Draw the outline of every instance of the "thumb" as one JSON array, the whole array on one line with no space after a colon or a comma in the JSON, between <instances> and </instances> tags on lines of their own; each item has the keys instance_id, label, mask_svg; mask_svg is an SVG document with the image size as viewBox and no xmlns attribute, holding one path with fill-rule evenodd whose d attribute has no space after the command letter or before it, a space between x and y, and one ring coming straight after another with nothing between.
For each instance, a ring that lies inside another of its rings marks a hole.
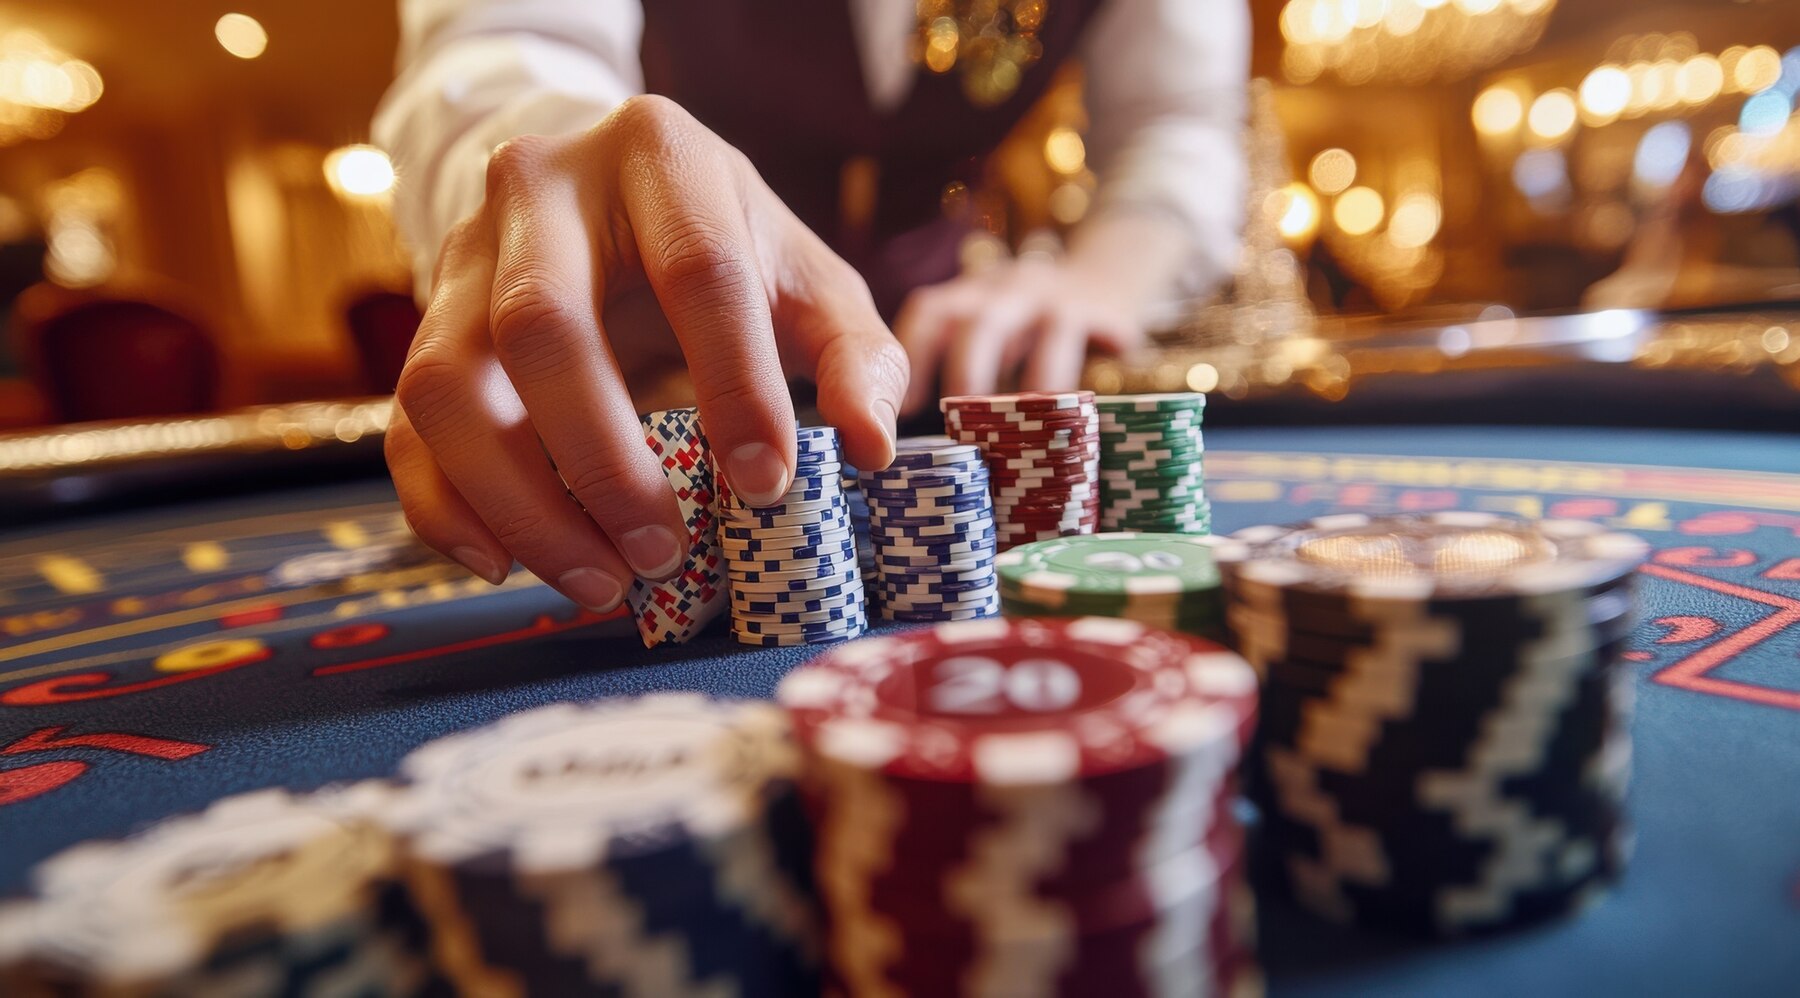
<instances>
[{"instance_id":1,"label":"thumb","mask_svg":"<svg viewBox=\"0 0 1800 998\"><path fill-rule=\"evenodd\" d=\"M794 286L783 289L774 315L777 333L804 363L818 390L818 407L824 419L838 430L846 460L861 470L885 469L895 457L896 419L910 379L906 354L880 317L860 275L821 244L816 249L825 256L800 269Z\"/></svg>"}]
</instances>

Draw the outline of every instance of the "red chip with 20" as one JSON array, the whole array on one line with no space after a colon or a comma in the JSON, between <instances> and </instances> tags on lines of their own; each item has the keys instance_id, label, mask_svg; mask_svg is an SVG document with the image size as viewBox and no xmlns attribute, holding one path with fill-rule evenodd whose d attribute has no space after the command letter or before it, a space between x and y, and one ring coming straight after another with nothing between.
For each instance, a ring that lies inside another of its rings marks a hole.
<instances>
[{"instance_id":1,"label":"red chip with 20","mask_svg":"<svg viewBox=\"0 0 1800 998\"><path fill-rule=\"evenodd\" d=\"M782 680L776 698L789 710L803 745L832 759L899 777L1020 786L1077 780L1188 754L1227 734L1242 738L1255 714L1257 682L1252 669L1233 652L1215 643L1114 618L994 619L989 618L861 639L827 651Z\"/></svg>"}]
</instances>

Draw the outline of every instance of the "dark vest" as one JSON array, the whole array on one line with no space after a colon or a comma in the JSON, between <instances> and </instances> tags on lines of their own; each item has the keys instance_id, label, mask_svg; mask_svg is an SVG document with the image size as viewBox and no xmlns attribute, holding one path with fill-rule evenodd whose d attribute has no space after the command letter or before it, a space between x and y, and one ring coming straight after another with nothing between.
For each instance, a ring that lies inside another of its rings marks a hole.
<instances>
[{"instance_id":1,"label":"dark vest","mask_svg":"<svg viewBox=\"0 0 1800 998\"><path fill-rule=\"evenodd\" d=\"M945 187L953 181L977 182L983 161L1045 92L1056 70L1070 57L1100 0L1051 0L1038 34L1043 54L1023 75L1018 91L997 106L980 109L964 96L957 73L935 74L921 68L905 101L891 112L879 113L870 106L847 0L646 0L642 58L648 91L672 98L751 160L769 185L797 215L865 276L883 314L891 318L909 289L953 277L966 224L946 217L940 206ZM841 186L851 163L873 176L875 202L866 220L847 220Z\"/></svg>"}]
</instances>

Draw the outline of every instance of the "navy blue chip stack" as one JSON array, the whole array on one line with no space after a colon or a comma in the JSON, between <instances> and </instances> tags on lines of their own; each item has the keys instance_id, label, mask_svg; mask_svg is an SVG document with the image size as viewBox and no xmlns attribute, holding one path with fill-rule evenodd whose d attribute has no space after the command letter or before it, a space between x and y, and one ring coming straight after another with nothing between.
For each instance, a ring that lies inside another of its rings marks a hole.
<instances>
[{"instance_id":1,"label":"navy blue chip stack","mask_svg":"<svg viewBox=\"0 0 1800 998\"><path fill-rule=\"evenodd\" d=\"M383 817L400 836L409 884L433 931L433 954L458 994L639 998L730 994L755 998L816 994L817 916L811 888L809 832L794 789L797 753L784 716L770 704L711 700L697 694L660 694L581 705L559 704L509 716L489 727L446 737L418 749L401 763L407 783Z\"/></svg>"},{"instance_id":2,"label":"navy blue chip stack","mask_svg":"<svg viewBox=\"0 0 1800 998\"><path fill-rule=\"evenodd\" d=\"M882 620L918 622L955 620L996 615L1000 607L994 560L998 548L988 469L980 448L943 437L924 437L899 440L893 464L880 472L861 472L858 489L869 508L869 534L875 571L871 597Z\"/></svg>"},{"instance_id":3,"label":"navy blue chip stack","mask_svg":"<svg viewBox=\"0 0 1800 998\"><path fill-rule=\"evenodd\" d=\"M34 870L35 898L0 908L0 993L16 996L82 995L141 996L280 994L298 997L337 995L402 998L425 993L433 984L427 964L424 924L406 898L394 838L375 820L393 796L385 785L366 783L299 796L273 789L220 799L200 813L165 820L125 840L87 842L49 858Z\"/></svg>"},{"instance_id":4,"label":"navy blue chip stack","mask_svg":"<svg viewBox=\"0 0 1800 998\"><path fill-rule=\"evenodd\" d=\"M829 427L805 427L797 432L797 468L790 489L777 505L751 508L735 495L721 468L716 467L720 544L727 562L733 635L744 644L772 646L820 643L856 637L867 629L867 608L848 503L843 490L837 432Z\"/></svg>"},{"instance_id":5,"label":"navy blue chip stack","mask_svg":"<svg viewBox=\"0 0 1800 998\"><path fill-rule=\"evenodd\" d=\"M1631 838L1624 806L1631 754L1628 728L1632 677L1618 662L1635 620L1632 575L1648 551L1642 540L1579 520L1525 521L1483 513L1450 512L1420 515L1323 517L1302 525L1243 530L1214 547L1231 602L1226 617L1240 652L1263 674L1262 722L1249 774L1274 872L1309 909L1336 920L1449 936L1495 930L1578 909L1600 897L1628 861Z\"/></svg>"}]
</instances>

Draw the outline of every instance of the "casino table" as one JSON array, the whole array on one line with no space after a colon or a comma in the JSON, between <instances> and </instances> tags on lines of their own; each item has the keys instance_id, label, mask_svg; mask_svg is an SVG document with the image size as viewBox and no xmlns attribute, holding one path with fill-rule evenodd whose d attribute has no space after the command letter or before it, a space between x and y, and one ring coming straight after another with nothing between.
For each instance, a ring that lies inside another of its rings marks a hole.
<instances>
[{"instance_id":1,"label":"casino table","mask_svg":"<svg viewBox=\"0 0 1800 998\"><path fill-rule=\"evenodd\" d=\"M234 793L278 785L298 789L389 775L402 755L425 741L543 703L675 690L764 698L808 650L741 648L718 628L687 645L644 650L629 619L579 611L524 573L495 588L410 545L386 481L368 477L67 518L0 531L0 894L22 892L34 862L83 839L114 836ZM1800 975L1800 438L1775 434L1540 427L1342 427L1209 430L1206 484L1219 532L1333 512L1468 509L1594 520L1641 534L1655 550L1641 577L1642 622L1625 657L1636 674L1634 812L1638 848L1625 879L1602 903L1578 916L1472 942L1435 943L1321 923L1266 891L1259 898L1260 946L1273 995L1791 994Z\"/></svg>"}]
</instances>

